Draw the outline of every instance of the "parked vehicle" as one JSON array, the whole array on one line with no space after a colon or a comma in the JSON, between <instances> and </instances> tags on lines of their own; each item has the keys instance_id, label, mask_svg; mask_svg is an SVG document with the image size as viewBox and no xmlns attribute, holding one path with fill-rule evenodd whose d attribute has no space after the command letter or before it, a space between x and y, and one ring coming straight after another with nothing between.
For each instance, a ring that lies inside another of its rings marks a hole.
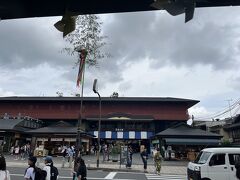
<instances>
[{"instance_id":1,"label":"parked vehicle","mask_svg":"<svg viewBox=\"0 0 240 180\"><path fill-rule=\"evenodd\" d=\"M239 161L240 161L240 148L230 147L232 148L207 148L202 150L194 162L189 162L187 172L188 176L188 180L237 180L235 164Z\"/></svg>"}]
</instances>

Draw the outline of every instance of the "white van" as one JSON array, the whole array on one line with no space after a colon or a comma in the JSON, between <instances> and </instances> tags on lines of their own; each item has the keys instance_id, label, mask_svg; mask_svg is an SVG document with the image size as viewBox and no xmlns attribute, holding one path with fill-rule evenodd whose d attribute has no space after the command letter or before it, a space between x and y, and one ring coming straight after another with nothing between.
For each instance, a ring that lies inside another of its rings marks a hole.
<instances>
[{"instance_id":1,"label":"white van","mask_svg":"<svg viewBox=\"0 0 240 180\"><path fill-rule=\"evenodd\" d=\"M232 147L233 148L207 148L202 150L194 162L189 162L188 167L187 173L188 175L188 180L237 180L236 174L235 163L239 161L240 159L240 148L236 148Z\"/></svg>"}]
</instances>

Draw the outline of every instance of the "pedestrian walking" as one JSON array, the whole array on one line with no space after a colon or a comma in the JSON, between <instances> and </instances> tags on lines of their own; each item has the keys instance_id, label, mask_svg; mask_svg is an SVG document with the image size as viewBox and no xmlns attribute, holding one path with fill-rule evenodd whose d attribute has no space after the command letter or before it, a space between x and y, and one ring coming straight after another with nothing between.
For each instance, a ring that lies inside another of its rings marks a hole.
<instances>
[{"instance_id":1,"label":"pedestrian walking","mask_svg":"<svg viewBox=\"0 0 240 180\"><path fill-rule=\"evenodd\" d=\"M11 146L10 151L10 155L14 155L14 146Z\"/></svg>"},{"instance_id":2,"label":"pedestrian walking","mask_svg":"<svg viewBox=\"0 0 240 180\"><path fill-rule=\"evenodd\" d=\"M112 154L113 144L109 144L108 147L108 161L110 161L110 155ZM111 156L111 158L112 158L112 157Z\"/></svg>"},{"instance_id":3,"label":"pedestrian walking","mask_svg":"<svg viewBox=\"0 0 240 180\"><path fill-rule=\"evenodd\" d=\"M132 162L132 160L133 150L131 146L128 146L127 153L127 161L126 168L131 168Z\"/></svg>"},{"instance_id":4,"label":"pedestrian walking","mask_svg":"<svg viewBox=\"0 0 240 180\"><path fill-rule=\"evenodd\" d=\"M77 180L78 179L77 176L77 172L80 165L80 161L81 159L79 156L76 160L75 162L74 160L74 166L72 171L73 179L71 180Z\"/></svg>"},{"instance_id":5,"label":"pedestrian walking","mask_svg":"<svg viewBox=\"0 0 240 180\"><path fill-rule=\"evenodd\" d=\"M156 173L159 175L160 175L161 167L162 157L160 151L159 147L158 149L157 147L157 151L154 156L154 160L156 169Z\"/></svg>"},{"instance_id":6,"label":"pedestrian walking","mask_svg":"<svg viewBox=\"0 0 240 180\"><path fill-rule=\"evenodd\" d=\"M5 159L3 155L0 155L0 180L10 180L10 175L8 170L6 170L6 163Z\"/></svg>"},{"instance_id":7,"label":"pedestrian walking","mask_svg":"<svg viewBox=\"0 0 240 180\"><path fill-rule=\"evenodd\" d=\"M53 165L53 161L51 156L46 156L44 159L45 167L43 167L43 170L45 170L47 174L46 177L46 179L44 180L57 180L58 178L59 173L57 168Z\"/></svg>"},{"instance_id":8,"label":"pedestrian walking","mask_svg":"<svg viewBox=\"0 0 240 180\"><path fill-rule=\"evenodd\" d=\"M107 153L108 153L108 149L107 144L103 144L102 148L103 158L103 162L106 161Z\"/></svg>"},{"instance_id":9,"label":"pedestrian walking","mask_svg":"<svg viewBox=\"0 0 240 180\"><path fill-rule=\"evenodd\" d=\"M72 145L71 148L73 152L73 158L75 158L75 145Z\"/></svg>"},{"instance_id":10,"label":"pedestrian walking","mask_svg":"<svg viewBox=\"0 0 240 180\"><path fill-rule=\"evenodd\" d=\"M26 169L25 174L24 176L25 180L45 180L47 175L47 172L46 171L41 169L37 167L36 166L37 158L34 156L30 156L28 159L28 163L29 167Z\"/></svg>"},{"instance_id":11,"label":"pedestrian walking","mask_svg":"<svg viewBox=\"0 0 240 180\"><path fill-rule=\"evenodd\" d=\"M74 155L74 151L70 145L67 149L68 159L69 157L68 161L69 163L69 168L72 168L73 157Z\"/></svg>"},{"instance_id":12,"label":"pedestrian walking","mask_svg":"<svg viewBox=\"0 0 240 180\"><path fill-rule=\"evenodd\" d=\"M17 145L14 150L15 158L15 160L18 160L19 158L20 149L19 145Z\"/></svg>"},{"instance_id":13,"label":"pedestrian walking","mask_svg":"<svg viewBox=\"0 0 240 180\"><path fill-rule=\"evenodd\" d=\"M66 160L67 151L67 147L64 145L62 148L62 152L61 150L62 156L62 166L60 167L64 168Z\"/></svg>"},{"instance_id":14,"label":"pedestrian walking","mask_svg":"<svg viewBox=\"0 0 240 180\"><path fill-rule=\"evenodd\" d=\"M145 145L141 145L140 148L140 153L142 153L144 151L145 147Z\"/></svg>"},{"instance_id":15,"label":"pedestrian walking","mask_svg":"<svg viewBox=\"0 0 240 180\"><path fill-rule=\"evenodd\" d=\"M96 145L95 144L93 149L94 153L95 157L97 154L97 149L98 149Z\"/></svg>"},{"instance_id":16,"label":"pedestrian walking","mask_svg":"<svg viewBox=\"0 0 240 180\"><path fill-rule=\"evenodd\" d=\"M24 145L20 147L20 152L19 150L20 154L21 160L25 160L26 146L27 145Z\"/></svg>"},{"instance_id":17,"label":"pedestrian walking","mask_svg":"<svg viewBox=\"0 0 240 180\"><path fill-rule=\"evenodd\" d=\"M34 156L32 156L28 158L28 164L29 166L26 170L24 177L26 180L35 180L35 167L36 167L35 165L37 161L37 158Z\"/></svg>"},{"instance_id":18,"label":"pedestrian walking","mask_svg":"<svg viewBox=\"0 0 240 180\"><path fill-rule=\"evenodd\" d=\"M141 157L144 165L144 172L147 172L147 166L148 154L146 149L145 147L141 153Z\"/></svg>"},{"instance_id":19,"label":"pedestrian walking","mask_svg":"<svg viewBox=\"0 0 240 180\"><path fill-rule=\"evenodd\" d=\"M26 156L30 156L31 151L31 147L30 143L27 143L26 148Z\"/></svg>"},{"instance_id":20,"label":"pedestrian walking","mask_svg":"<svg viewBox=\"0 0 240 180\"><path fill-rule=\"evenodd\" d=\"M77 173L77 177L78 179L76 180L87 180L86 176L87 178L87 169L85 163L83 159L80 159L79 163L79 167Z\"/></svg>"}]
</instances>

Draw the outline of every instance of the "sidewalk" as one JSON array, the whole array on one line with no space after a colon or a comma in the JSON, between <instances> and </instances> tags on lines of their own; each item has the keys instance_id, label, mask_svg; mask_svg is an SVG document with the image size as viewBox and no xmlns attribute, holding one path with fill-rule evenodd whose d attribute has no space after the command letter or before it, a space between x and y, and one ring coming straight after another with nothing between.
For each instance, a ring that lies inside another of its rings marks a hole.
<instances>
[{"instance_id":1,"label":"sidewalk","mask_svg":"<svg viewBox=\"0 0 240 180\"><path fill-rule=\"evenodd\" d=\"M125 165L121 165L121 168L119 162L106 161L104 163L102 160L102 156L100 156L100 159L99 168L96 167L96 156L92 155L87 155L83 156L84 161L85 159L86 166L90 169L97 169L109 171L117 171L138 172L144 172L143 165L141 158L139 154L134 154L133 157L133 163L131 169L126 169ZM169 174L182 175L186 175L187 169L187 163L189 162L183 161L163 161L162 163L162 167L161 174ZM9 167L27 167L27 160L14 160L14 157L9 155L5 155L8 168ZM148 160L148 167L147 169L148 173L154 173L155 171L154 163L152 158L150 157ZM60 169L62 168L62 157L53 157L54 165ZM39 166L42 167L44 166L43 162L43 158L38 158ZM69 169L70 172L72 168L69 168L69 164L66 160L65 164L64 169Z\"/></svg>"}]
</instances>

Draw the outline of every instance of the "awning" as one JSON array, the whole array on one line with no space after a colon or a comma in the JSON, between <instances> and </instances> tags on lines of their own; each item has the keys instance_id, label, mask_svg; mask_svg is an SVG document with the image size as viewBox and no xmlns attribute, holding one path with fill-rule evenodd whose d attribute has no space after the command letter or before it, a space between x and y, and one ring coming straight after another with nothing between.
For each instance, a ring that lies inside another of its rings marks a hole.
<instances>
[{"instance_id":1,"label":"awning","mask_svg":"<svg viewBox=\"0 0 240 180\"><path fill-rule=\"evenodd\" d=\"M220 143L220 139L199 139L183 138L165 138L166 144L169 145L218 145Z\"/></svg>"},{"instance_id":2,"label":"awning","mask_svg":"<svg viewBox=\"0 0 240 180\"><path fill-rule=\"evenodd\" d=\"M153 134L153 132L141 131L123 131L125 132L119 131L121 132L115 131L101 131L100 134L100 138L103 139L149 139ZM98 131L91 131L93 132L88 132L96 136L97 139L98 137Z\"/></svg>"},{"instance_id":3,"label":"awning","mask_svg":"<svg viewBox=\"0 0 240 180\"><path fill-rule=\"evenodd\" d=\"M0 125L1 123L0 130L13 130L23 121L25 120L22 119L0 119Z\"/></svg>"}]
</instances>

